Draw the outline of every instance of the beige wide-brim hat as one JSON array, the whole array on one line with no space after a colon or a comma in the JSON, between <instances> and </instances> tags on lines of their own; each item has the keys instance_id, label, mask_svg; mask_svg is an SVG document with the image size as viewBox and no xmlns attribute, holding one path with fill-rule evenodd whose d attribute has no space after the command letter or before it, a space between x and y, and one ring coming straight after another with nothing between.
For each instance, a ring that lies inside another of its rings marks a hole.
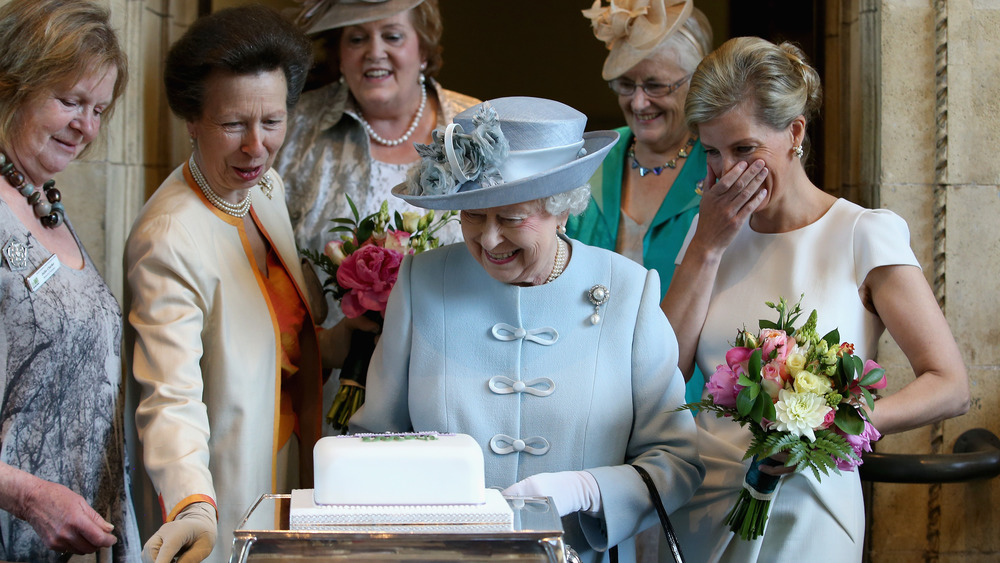
<instances>
[{"instance_id":1,"label":"beige wide-brim hat","mask_svg":"<svg viewBox=\"0 0 1000 563\"><path fill-rule=\"evenodd\" d=\"M305 0L303 8L295 18L295 22L305 33L309 34L384 19L406 11L420 4L424 0Z\"/></svg>"},{"instance_id":2,"label":"beige wide-brim hat","mask_svg":"<svg viewBox=\"0 0 1000 563\"><path fill-rule=\"evenodd\" d=\"M575 189L586 184L619 138L616 131L584 131L587 119L585 115L569 106L553 100L528 97L507 97L484 102L455 116L453 124L443 130L434 131L432 145L416 145L422 160L409 174L407 181L393 188L394 195L417 207L446 210L485 209L532 201Z\"/></svg>"},{"instance_id":3,"label":"beige wide-brim hat","mask_svg":"<svg viewBox=\"0 0 1000 563\"><path fill-rule=\"evenodd\" d=\"M610 51L603 66L602 77L606 80L617 78L644 59L666 39L680 28L692 13L693 0L611 0L611 6L601 6L602 0L595 0L591 8L583 11L583 15L591 20L595 36L604 42Z\"/></svg>"}]
</instances>

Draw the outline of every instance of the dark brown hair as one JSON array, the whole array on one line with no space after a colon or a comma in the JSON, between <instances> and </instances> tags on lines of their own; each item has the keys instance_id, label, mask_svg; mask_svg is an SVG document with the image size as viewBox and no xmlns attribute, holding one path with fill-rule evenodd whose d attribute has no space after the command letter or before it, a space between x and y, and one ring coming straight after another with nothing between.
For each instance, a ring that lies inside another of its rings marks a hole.
<instances>
[{"instance_id":1,"label":"dark brown hair","mask_svg":"<svg viewBox=\"0 0 1000 563\"><path fill-rule=\"evenodd\" d=\"M172 111L184 120L194 121L201 117L203 110L205 80L214 73L222 72L234 75L249 75L281 69L285 75L288 93L286 103L289 110L298 102L312 59L311 48L307 39L294 25L269 8L257 5L251 5L226 9L196 20L182 37L171 47L166 60L164 78L168 103Z\"/></svg>"}]
</instances>

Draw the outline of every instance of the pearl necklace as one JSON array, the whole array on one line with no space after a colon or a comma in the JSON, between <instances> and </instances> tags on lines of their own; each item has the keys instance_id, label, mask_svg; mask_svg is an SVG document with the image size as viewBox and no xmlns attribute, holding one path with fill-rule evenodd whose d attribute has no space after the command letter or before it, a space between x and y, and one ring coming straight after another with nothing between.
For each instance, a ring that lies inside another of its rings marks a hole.
<instances>
[{"instance_id":1,"label":"pearl necklace","mask_svg":"<svg viewBox=\"0 0 1000 563\"><path fill-rule=\"evenodd\" d=\"M10 185L24 196L32 207L34 213L44 227L54 229L64 222L65 214L59 190L54 188L55 181L51 179L44 183L41 191L37 191L34 185L26 180L25 176L14 167L14 163L4 153L0 151L0 173Z\"/></svg>"},{"instance_id":2,"label":"pearl necklace","mask_svg":"<svg viewBox=\"0 0 1000 563\"><path fill-rule=\"evenodd\" d=\"M193 178L207 199L218 209L232 216L239 218L245 217L250 208L252 200L252 194L248 191L247 195L239 204L232 204L225 200L214 191L209 185L196 163L193 153L189 159L189 165Z\"/></svg>"},{"instance_id":3,"label":"pearl necklace","mask_svg":"<svg viewBox=\"0 0 1000 563\"><path fill-rule=\"evenodd\" d=\"M650 168L643 167L638 161L635 156L635 149L636 141L634 137L628 151L628 158L632 161L631 169L638 169L641 178L650 173L659 176L665 168L676 169L678 160L686 158L697 139L692 137L688 139L678 152L676 157L667 162L661 166Z\"/></svg>"},{"instance_id":4,"label":"pearl necklace","mask_svg":"<svg viewBox=\"0 0 1000 563\"><path fill-rule=\"evenodd\" d=\"M421 83L421 102L410 126L403 136L397 139L386 139L379 135L364 118L359 109L358 114L358 118L371 139L377 143L386 146L393 147L402 144L413 134L420 122L425 109L427 100L426 87Z\"/></svg>"},{"instance_id":5,"label":"pearl necklace","mask_svg":"<svg viewBox=\"0 0 1000 563\"><path fill-rule=\"evenodd\" d=\"M561 275L565 269L567 258L567 248L565 243L562 238L557 237L557 247L553 267L545 283L549 283L553 281Z\"/></svg>"}]
</instances>

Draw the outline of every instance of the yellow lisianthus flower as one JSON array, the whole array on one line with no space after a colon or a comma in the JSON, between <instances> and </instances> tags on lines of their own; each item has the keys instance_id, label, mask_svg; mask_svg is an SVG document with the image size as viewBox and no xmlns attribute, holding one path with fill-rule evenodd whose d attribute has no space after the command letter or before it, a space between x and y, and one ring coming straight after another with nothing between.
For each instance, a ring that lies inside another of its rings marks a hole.
<instances>
[{"instance_id":1,"label":"yellow lisianthus flower","mask_svg":"<svg viewBox=\"0 0 1000 563\"><path fill-rule=\"evenodd\" d=\"M803 369L794 375L794 384L795 390L799 393L814 393L822 396L833 390L828 377L822 375L818 375Z\"/></svg>"},{"instance_id":2,"label":"yellow lisianthus flower","mask_svg":"<svg viewBox=\"0 0 1000 563\"><path fill-rule=\"evenodd\" d=\"M806 355L799 353L791 353L786 357L785 364L787 370L790 375L794 377L805 368L806 362Z\"/></svg>"}]
</instances>

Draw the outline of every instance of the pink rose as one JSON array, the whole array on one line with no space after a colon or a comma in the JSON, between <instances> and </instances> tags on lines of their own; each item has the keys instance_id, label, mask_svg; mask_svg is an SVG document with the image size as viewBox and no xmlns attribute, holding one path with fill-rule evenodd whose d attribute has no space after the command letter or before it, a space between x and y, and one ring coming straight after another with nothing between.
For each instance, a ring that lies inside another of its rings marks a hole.
<instances>
[{"instance_id":1,"label":"pink rose","mask_svg":"<svg viewBox=\"0 0 1000 563\"><path fill-rule=\"evenodd\" d=\"M788 351L787 342L787 335L783 330L767 329L763 329L760 334L762 345L763 358L765 362L771 359L777 359L783 361L787 355ZM776 355L772 357L772 352Z\"/></svg>"},{"instance_id":2,"label":"pink rose","mask_svg":"<svg viewBox=\"0 0 1000 563\"><path fill-rule=\"evenodd\" d=\"M749 359L753 353L753 349L744 347L733 347L725 354L726 363L735 373L747 373L747 367Z\"/></svg>"},{"instance_id":3,"label":"pink rose","mask_svg":"<svg viewBox=\"0 0 1000 563\"><path fill-rule=\"evenodd\" d=\"M715 404L726 407L735 407L737 395L743 387L738 384L738 375L726 365L718 365L716 371L710 378L706 385L706 389L712 397Z\"/></svg>"},{"instance_id":4,"label":"pink rose","mask_svg":"<svg viewBox=\"0 0 1000 563\"><path fill-rule=\"evenodd\" d=\"M825 416L822 425L821 423L821 428L826 429L831 427L834 423L836 411L835 409L830 409Z\"/></svg>"},{"instance_id":5,"label":"pink rose","mask_svg":"<svg viewBox=\"0 0 1000 563\"><path fill-rule=\"evenodd\" d=\"M884 389L887 385L887 379L884 373L883 377L877 382L866 387L870 390L873 389ZM863 375L866 374L873 369L881 368L881 366L872 360L867 360L864 365L863 371Z\"/></svg>"},{"instance_id":6,"label":"pink rose","mask_svg":"<svg viewBox=\"0 0 1000 563\"><path fill-rule=\"evenodd\" d=\"M345 259L337 270L337 283L348 291L341 300L341 308L346 316L352 318L359 317L369 310L384 313L387 301L392 288L396 281L402 256L399 252L374 245L367 245L360 248Z\"/></svg>"},{"instance_id":7,"label":"pink rose","mask_svg":"<svg viewBox=\"0 0 1000 563\"><path fill-rule=\"evenodd\" d=\"M880 439L881 433L865 419L865 427L862 433L858 435L853 435L847 434L837 429L837 433L843 436L859 458L862 456L863 452L872 452L871 443ZM854 460L845 460L837 459L837 465L838 469L852 471L862 462Z\"/></svg>"},{"instance_id":8,"label":"pink rose","mask_svg":"<svg viewBox=\"0 0 1000 563\"><path fill-rule=\"evenodd\" d=\"M394 250L403 254L413 254L414 252L409 243L410 233L404 231L397 230L393 231L389 231L386 235L384 246L387 249Z\"/></svg>"},{"instance_id":9,"label":"pink rose","mask_svg":"<svg viewBox=\"0 0 1000 563\"><path fill-rule=\"evenodd\" d=\"M764 391L771 397L772 401L777 400L779 391L784 388L784 380L781 374L781 366L783 366L783 361L773 360L763 366L761 370L761 377L762 375L761 385Z\"/></svg>"}]
</instances>

